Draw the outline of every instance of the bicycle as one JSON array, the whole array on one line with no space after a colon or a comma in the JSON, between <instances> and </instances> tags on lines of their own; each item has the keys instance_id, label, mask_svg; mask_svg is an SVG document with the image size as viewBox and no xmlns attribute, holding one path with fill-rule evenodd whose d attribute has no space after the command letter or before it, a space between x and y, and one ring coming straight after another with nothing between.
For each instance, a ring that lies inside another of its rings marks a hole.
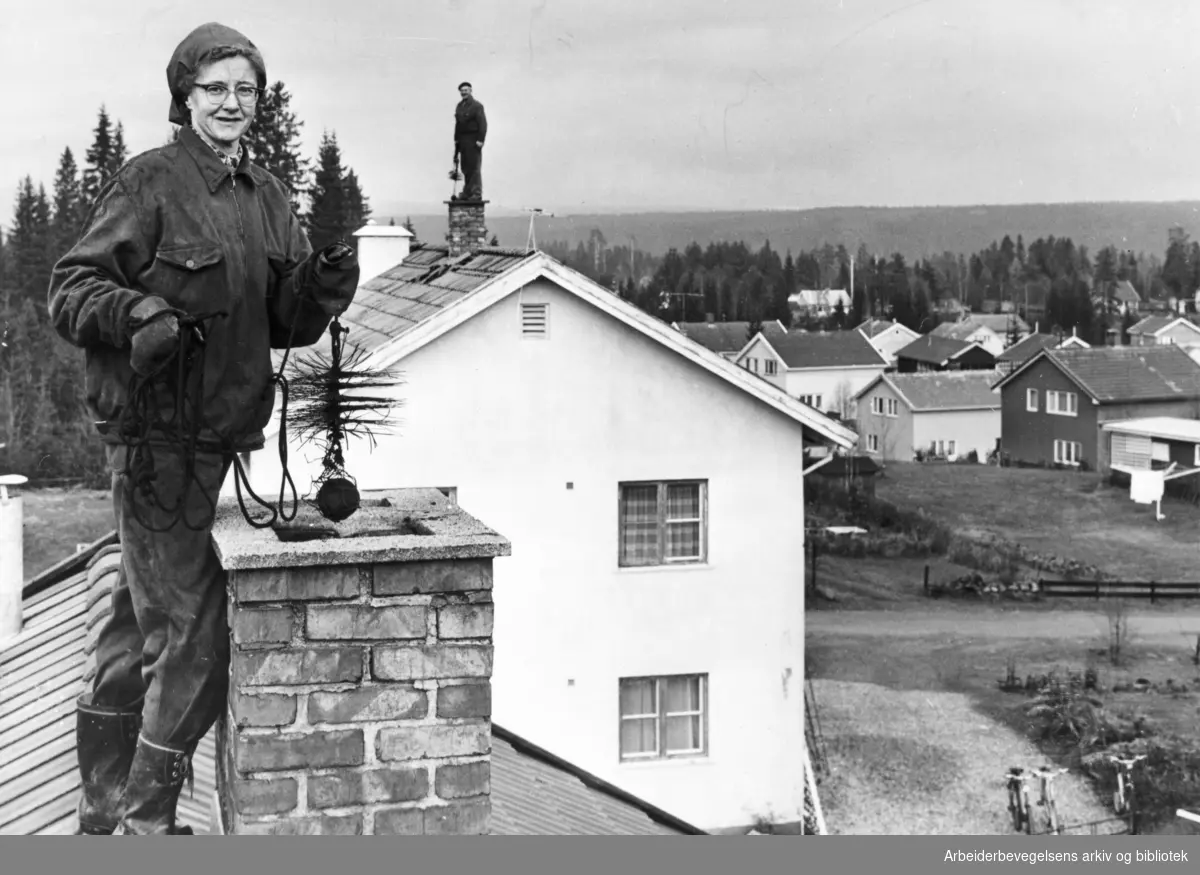
<instances>
[{"instance_id":1,"label":"bicycle","mask_svg":"<svg viewBox=\"0 0 1200 875\"><path fill-rule=\"evenodd\" d=\"M1057 834L1060 832L1060 826L1056 803L1053 793L1053 780L1060 775L1070 771L1066 768L1052 769L1047 766L1034 770L1033 774L1039 780L1040 796L1037 805L1044 808L1049 827L1049 832Z\"/></svg>"},{"instance_id":2,"label":"bicycle","mask_svg":"<svg viewBox=\"0 0 1200 875\"><path fill-rule=\"evenodd\" d=\"M1006 775L1008 793L1009 811L1013 821L1014 828L1018 833L1023 831L1028 834L1031 830L1031 824L1029 794L1027 782L1030 777L1021 767L1012 767Z\"/></svg>"},{"instance_id":3,"label":"bicycle","mask_svg":"<svg viewBox=\"0 0 1200 875\"><path fill-rule=\"evenodd\" d=\"M1109 754L1108 759L1114 763L1117 773L1117 788L1113 794L1113 801L1115 813L1122 816L1128 812L1133 798L1134 791L1133 768L1136 763L1146 758L1145 754L1136 756L1131 759L1124 759Z\"/></svg>"}]
</instances>

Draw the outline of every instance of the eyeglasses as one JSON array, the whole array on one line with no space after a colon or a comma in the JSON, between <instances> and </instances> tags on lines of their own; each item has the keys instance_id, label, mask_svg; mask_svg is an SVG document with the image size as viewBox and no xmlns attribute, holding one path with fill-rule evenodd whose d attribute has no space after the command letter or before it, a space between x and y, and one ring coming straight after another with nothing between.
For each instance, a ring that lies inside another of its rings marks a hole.
<instances>
[{"instance_id":1,"label":"eyeglasses","mask_svg":"<svg viewBox=\"0 0 1200 875\"><path fill-rule=\"evenodd\" d=\"M229 86L219 83L211 83L207 84L197 83L195 87L203 90L213 105L220 105L225 102L230 92ZM237 101L243 106L252 106L256 104L262 89L249 85L239 84L234 90Z\"/></svg>"}]
</instances>

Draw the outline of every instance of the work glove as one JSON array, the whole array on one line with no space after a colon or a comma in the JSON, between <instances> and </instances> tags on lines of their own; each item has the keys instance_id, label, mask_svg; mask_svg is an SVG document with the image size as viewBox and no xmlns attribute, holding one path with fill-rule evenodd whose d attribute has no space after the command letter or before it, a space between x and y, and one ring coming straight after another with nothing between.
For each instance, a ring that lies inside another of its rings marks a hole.
<instances>
[{"instance_id":1,"label":"work glove","mask_svg":"<svg viewBox=\"0 0 1200 875\"><path fill-rule=\"evenodd\" d=\"M135 373L144 377L153 374L175 355L180 345L180 331L178 319L170 305L162 298L155 296L146 296L130 309L128 326L131 343L130 364Z\"/></svg>"},{"instance_id":2,"label":"work glove","mask_svg":"<svg viewBox=\"0 0 1200 875\"><path fill-rule=\"evenodd\" d=\"M343 242L337 242L314 254L312 263L314 272L314 299L326 315L336 317L345 312L352 302L359 282L360 270L356 252L352 247Z\"/></svg>"}]
</instances>

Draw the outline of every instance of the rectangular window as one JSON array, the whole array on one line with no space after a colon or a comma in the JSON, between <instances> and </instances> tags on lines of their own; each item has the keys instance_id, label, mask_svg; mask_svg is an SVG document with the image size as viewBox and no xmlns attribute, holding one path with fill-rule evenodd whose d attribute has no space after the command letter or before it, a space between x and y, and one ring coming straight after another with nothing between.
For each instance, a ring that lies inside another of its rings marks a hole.
<instances>
[{"instance_id":1,"label":"rectangular window","mask_svg":"<svg viewBox=\"0 0 1200 875\"><path fill-rule=\"evenodd\" d=\"M872 412L877 415L883 415L884 409L884 399L878 396L872 397Z\"/></svg>"},{"instance_id":2,"label":"rectangular window","mask_svg":"<svg viewBox=\"0 0 1200 875\"><path fill-rule=\"evenodd\" d=\"M898 400L889 398L887 401L887 416L894 418L898 416Z\"/></svg>"},{"instance_id":3,"label":"rectangular window","mask_svg":"<svg viewBox=\"0 0 1200 875\"><path fill-rule=\"evenodd\" d=\"M879 436L875 434L870 434L868 437L867 444L868 452L879 452ZM1200 454L1200 445L1197 449L1199 456Z\"/></svg>"},{"instance_id":4,"label":"rectangular window","mask_svg":"<svg viewBox=\"0 0 1200 875\"><path fill-rule=\"evenodd\" d=\"M1039 408L1038 405L1038 389L1027 389L1026 398L1026 409L1030 412L1037 412Z\"/></svg>"},{"instance_id":5,"label":"rectangular window","mask_svg":"<svg viewBox=\"0 0 1200 875\"><path fill-rule=\"evenodd\" d=\"M1046 412L1050 414L1069 416L1077 416L1078 396L1075 392L1046 391Z\"/></svg>"},{"instance_id":6,"label":"rectangular window","mask_svg":"<svg viewBox=\"0 0 1200 875\"><path fill-rule=\"evenodd\" d=\"M548 303L521 303L521 316L522 336L526 338L545 338L548 334Z\"/></svg>"},{"instance_id":7,"label":"rectangular window","mask_svg":"<svg viewBox=\"0 0 1200 875\"><path fill-rule=\"evenodd\" d=\"M625 567L705 563L707 558L707 506L706 481L665 481L619 484L619 565Z\"/></svg>"},{"instance_id":8,"label":"rectangular window","mask_svg":"<svg viewBox=\"0 0 1200 875\"><path fill-rule=\"evenodd\" d=\"M626 678L620 680L620 761L633 761L704 756L707 752L707 675L676 675L660 677Z\"/></svg>"},{"instance_id":9,"label":"rectangular window","mask_svg":"<svg viewBox=\"0 0 1200 875\"><path fill-rule=\"evenodd\" d=\"M819 394L809 394L805 395L800 395L798 400L815 408L821 409L822 396Z\"/></svg>"},{"instance_id":10,"label":"rectangular window","mask_svg":"<svg viewBox=\"0 0 1200 875\"><path fill-rule=\"evenodd\" d=\"M1152 441L1151 446L1151 461L1169 463L1170 461L1170 449L1169 444L1157 441Z\"/></svg>"},{"instance_id":11,"label":"rectangular window","mask_svg":"<svg viewBox=\"0 0 1200 875\"><path fill-rule=\"evenodd\" d=\"M1200 444L1196 444L1194 450L1194 467L1200 467Z\"/></svg>"},{"instance_id":12,"label":"rectangular window","mask_svg":"<svg viewBox=\"0 0 1200 875\"><path fill-rule=\"evenodd\" d=\"M950 457L956 455L956 443L953 439L947 442L947 452Z\"/></svg>"},{"instance_id":13,"label":"rectangular window","mask_svg":"<svg viewBox=\"0 0 1200 875\"><path fill-rule=\"evenodd\" d=\"M765 374L769 376L777 374L777 363L774 359L764 360L764 368Z\"/></svg>"},{"instance_id":14,"label":"rectangular window","mask_svg":"<svg viewBox=\"0 0 1200 875\"><path fill-rule=\"evenodd\" d=\"M1067 441L1061 440L1054 440L1054 462L1057 464L1078 465L1081 457L1082 445L1078 442Z\"/></svg>"},{"instance_id":15,"label":"rectangular window","mask_svg":"<svg viewBox=\"0 0 1200 875\"><path fill-rule=\"evenodd\" d=\"M758 358L750 358L751 366L751 370L756 373L758 372Z\"/></svg>"}]
</instances>

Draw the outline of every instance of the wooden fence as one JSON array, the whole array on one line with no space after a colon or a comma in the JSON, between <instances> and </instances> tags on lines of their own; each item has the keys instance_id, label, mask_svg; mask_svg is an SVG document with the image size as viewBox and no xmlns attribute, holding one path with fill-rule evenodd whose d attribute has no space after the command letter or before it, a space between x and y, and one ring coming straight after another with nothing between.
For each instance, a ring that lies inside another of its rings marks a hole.
<instances>
[{"instance_id":1,"label":"wooden fence","mask_svg":"<svg viewBox=\"0 0 1200 875\"><path fill-rule=\"evenodd\" d=\"M1042 595L1049 597L1104 598L1147 598L1153 603L1160 599L1200 598L1200 582L1119 581L1075 581L1038 579L1038 588Z\"/></svg>"}]
</instances>

